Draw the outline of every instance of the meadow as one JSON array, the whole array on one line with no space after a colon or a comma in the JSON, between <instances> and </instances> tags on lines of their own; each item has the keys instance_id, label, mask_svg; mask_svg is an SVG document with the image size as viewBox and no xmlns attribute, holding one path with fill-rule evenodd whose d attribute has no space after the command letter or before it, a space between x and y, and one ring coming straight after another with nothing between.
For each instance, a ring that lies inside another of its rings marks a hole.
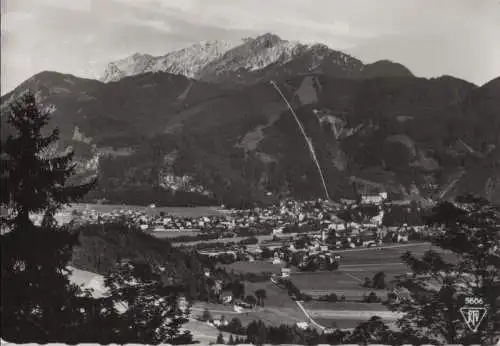
<instances>
[{"instance_id":1,"label":"meadow","mask_svg":"<svg viewBox=\"0 0 500 346\"><path fill-rule=\"evenodd\" d=\"M319 324L327 328L342 329L353 329L358 325L361 323L366 322L366 319L349 319L327 318L321 318L323 317L316 318L315 316L314 320Z\"/></svg>"},{"instance_id":2,"label":"meadow","mask_svg":"<svg viewBox=\"0 0 500 346\"><path fill-rule=\"evenodd\" d=\"M379 264L401 262L400 258L405 252L409 251L417 255L422 255L423 253L431 248L430 243L411 243L407 244L401 244L389 246L369 248L364 248L345 250L338 251L338 254L342 256L341 265L374 264L374 265Z\"/></svg>"},{"instance_id":3,"label":"meadow","mask_svg":"<svg viewBox=\"0 0 500 346\"><path fill-rule=\"evenodd\" d=\"M323 311L321 310L334 311L387 311L386 307L380 303L374 303L352 302L332 302L312 301L302 303L306 310L310 310Z\"/></svg>"},{"instance_id":4,"label":"meadow","mask_svg":"<svg viewBox=\"0 0 500 346\"><path fill-rule=\"evenodd\" d=\"M383 271L386 275L386 283L390 289L393 281L397 275L409 272L409 268L399 259L406 251L410 251L419 257L432 246L428 243L415 243L398 245L382 248L368 248L338 251L342 257L339 270L320 272L301 272L294 269L290 278L300 290L315 297L335 292L339 296L343 295L349 300L362 300L363 296L373 291L380 297L386 297L387 290L377 290L361 287L365 277L372 278L378 272ZM269 272L279 273L282 265L275 265L267 261L257 261L253 262L237 262L223 267L238 272L252 273ZM445 258L453 260L453 255L445 254Z\"/></svg>"},{"instance_id":5,"label":"meadow","mask_svg":"<svg viewBox=\"0 0 500 346\"><path fill-rule=\"evenodd\" d=\"M275 273L279 274L281 271L282 265L276 264L271 263L273 262L267 261L257 261L251 262L239 261L228 265L222 265L220 266L230 271L233 270L237 273L256 273L256 274L264 272Z\"/></svg>"},{"instance_id":6,"label":"meadow","mask_svg":"<svg viewBox=\"0 0 500 346\"><path fill-rule=\"evenodd\" d=\"M294 273L291 277L293 283L303 292L315 298L329 294L334 293L338 296L344 296L348 300L353 300L358 301L362 300L364 295L368 295L372 291L381 297L385 297L387 293L386 290L377 290L361 287L362 280L341 271L335 271L331 272L316 272Z\"/></svg>"},{"instance_id":7,"label":"meadow","mask_svg":"<svg viewBox=\"0 0 500 346\"><path fill-rule=\"evenodd\" d=\"M167 239L184 236L195 236L201 234L201 231L193 230L167 230L163 231L151 231L147 232L147 233L156 238L161 239Z\"/></svg>"}]
</instances>

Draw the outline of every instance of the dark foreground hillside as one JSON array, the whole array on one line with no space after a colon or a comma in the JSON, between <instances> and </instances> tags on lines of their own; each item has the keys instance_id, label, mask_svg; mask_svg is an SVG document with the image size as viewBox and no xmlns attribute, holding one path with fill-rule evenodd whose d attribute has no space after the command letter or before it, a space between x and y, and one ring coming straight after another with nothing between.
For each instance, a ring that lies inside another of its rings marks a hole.
<instances>
[{"instance_id":1,"label":"dark foreground hillside","mask_svg":"<svg viewBox=\"0 0 500 346\"><path fill-rule=\"evenodd\" d=\"M97 273L106 276L118 261L125 259L138 262L147 262L156 268L161 267L165 269L163 273L166 278L171 278L175 280L180 280L192 275L203 275L204 266L194 252L184 252L172 246L168 241L155 238L135 228L129 228L120 223L112 223L100 225L84 225L74 230L78 234L79 245L74 248L71 264L77 268Z\"/></svg>"}]
</instances>

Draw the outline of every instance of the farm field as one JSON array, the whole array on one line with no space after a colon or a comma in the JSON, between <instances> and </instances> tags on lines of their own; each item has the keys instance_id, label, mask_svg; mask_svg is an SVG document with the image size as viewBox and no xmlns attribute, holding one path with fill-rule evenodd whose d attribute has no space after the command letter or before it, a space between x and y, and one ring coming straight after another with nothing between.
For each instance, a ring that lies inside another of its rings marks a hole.
<instances>
[{"instance_id":1,"label":"farm field","mask_svg":"<svg viewBox=\"0 0 500 346\"><path fill-rule=\"evenodd\" d=\"M307 311L310 312L316 310L321 310L319 311L327 310L334 311L338 310L342 311L346 310L357 311L387 311L386 307L380 303L373 303L351 302L329 302L313 301L308 302L303 302L302 304Z\"/></svg>"},{"instance_id":2,"label":"farm field","mask_svg":"<svg viewBox=\"0 0 500 346\"><path fill-rule=\"evenodd\" d=\"M409 271L409 268L401 262L400 256L408 251L420 256L430 248L430 244L426 243L397 245L386 248L376 248L349 250L337 252L343 257L341 258L339 270L331 272L296 272L292 273L292 279L299 289L314 296L325 294L329 292L333 292L339 295L345 295L347 299L360 299L363 295L373 291L378 295L382 297L386 295L386 290L375 290L361 287L360 284L364 282L364 277L372 278L375 273L382 271L386 274L386 282L389 288L392 286L391 282L398 275ZM449 260L453 256L447 255Z\"/></svg>"},{"instance_id":3,"label":"farm field","mask_svg":"<svg viewBox=\"0 0 500 346\"><path fill-rule=\"evenodd\" d=\"M242 313L236 316L231 316L239 318L244 326L249 324L254 321L259 320L263 321L266 325L279 326L284 324L289 325L293 325L299 322L306 322L307 320L304 314L301 313L292 308L282 308L278 309L274 308L264 308L258 311Z\"/></svg>"},{"instance_id":4,"label":"farm field","mask_svg":"<svg viewBox=\"0 0 500 346\"><path fill-rule=\"evenodd\" d=\"M293 308L298 312L301 317L303 314L296 304L294 300L289 297L287 291L277 286L269 280L270 281L256 283L248 282L245 283L245 290L246 294L253 294L256 290L260 289L264 289L267 294L267 299L264 300L264 306L271 308Z\"/></svg>"},{"instance_id":5,"label":"farm field","mask_svg":"<svg viewBox=\"0 0 500 346\"><path fill-rule=\"evenodd\" d=\"M333 318L326 318L328 317L322 318L319 317L314 320L319 324L327 328L335 328L351 330L355 329L358 325L369 320L369 318L355 318L351 319ZM390 320L383 319L384 323L392 330L399 330L395 325L394 321Z\"/></svg>"},{"instance_id":6,"label":"farm field","mask_svg":"<svg viewBox=\"0 0 500 346\"><path fill-rule=\"evenodd\" d=\"M368 320L364 319L345 319L325 318L320 318L318 317L313 319L319 324L327 328L352 329L353 329L358 325L363 322L365 322Z\"/></svg>"},{"instance_id":7,"label":"farm field","mask_svg":"<svg viewBox=\"0 0 500 346\"><path fill-rule=\"evenodd\" d=\"M351 277L360 283L363 282L365 277L372 278L378 271L382 271L386 274L385 281L389 288L392 287L391 282L399 275L410 271L410 269L406 266L404 264L394 263L395 264L371 265L341 266L340 271Z\"/></svg>"},{"instance_id":8,"label":"farm field","mask_svg":"<svg viewBox=\"0 0 500 346\"><path fill-rule=\"evenodd\" d=\"M451 253L433 246L429 243L409 243L407 244L401 244L379 247L342 250L338 251L338 254L342 256L341 264L349 265L350 264L360 264L370 263L377 264L381 263L383 264L388 263L401 262L400 258L405 252L409 251L415 255L423 255L427 250L431 249L444 255L447 260L452 260L456 257Z\"/></svg>"},{"instance_id":9,"label":"farm field","mask_svg":"<svg viewBox=\"0 0 500 346\"><path fill-rule=\"evenodd\" d=\"M218 304L203 302L194 302L191 311L193 317L201 316L205 309L208 309L212 313L213 317L223 315L227 315L238 314L238 313L234 311L232 305L228 305Z\"/></svg>"},{"instance_id":10,"label":"farm field","mask_svg":"<svg viewBox=\"0 0 500 346\"><path fill-rule=\"evenodd\" d=\"M415 254L421 255L432 247L429 243L417 243L411 244L402 244L389 246L368 248L364 248L338 251L338 254L342 256L341 264L360 264L368 263L377 264L384 263L401 262L400 258L405 252L409 251Z\"/></svg>"},{"instance_id":11,"label":"farm field","mask_svg":"<svg viewBox=\"0 0 500 346\"><path fill-rule=\"evenodd\" d=\"M400 316L387 310L382 304L374 303L357 303L351 302L329 303L313 301L314 302L302 303L308 313L316 322L325 327L330 328L353 329L360 323L368 321L371 317L376 316L381 317L386 323L388 325L394 324L394 321Z\"/></svg>"},{"instance_id":12,"label":"farm field","mask_svg":"<svg viewBox=\"0 0 500 346\"><path fill-rule=\"evenodd\" d=\"M339 270L360 283L364 281L364 277L372 278L374 274L381 271L386 274L386 282L390 289L391 283L398 275L411 271L399 258L408 250L418 257L421 257L427 250L431 249L442 254L445 260L453 262L456 258L454 254L432 246L428 243L420 243L418 244L405 244L405 246L400 246L378 249L365 249L365 251L348 251L340 253L342 259L340 262Z\"/></svg>"},{"instance_id":13,"label":"farm field","mask_svg":"<svg viewBox=\"0 0 500 346\"><path fill-rule=\"evenodd\" d=\"M248 262L241 261L226 265L220 265L227 270L233 270L238 273L260 273L265 272L280 273L282 266L278 264L274 264L269 261L262 261Z\"/></svg>"},{"instance_id":14,"label":"farm field","mask_svg":"<svg viewBox=\"0 0 500 346\"><path fill-rule=\"evenodd\" d=\"M233 237L231 238L219 238L211 240L202 240L187 242L175 242L171 244L174 246L178 246L176 247L183 246L194 246L201 243L208 244L222 243L226 244L228 243L235 242L235 243L245 239L249 237ZM259 238L260 236L256 237Z\"/></svg>"},{"instance_id":15,"label":"farm field","mask_svg":"<svg viewBox=\"0 0 500 346\"><path fill-rule=\"evenodd\" d=\"M154 237L160 239L166 239L178 237L183 236L195 236L200 234L201 232L200 231L182 230L174 230L170 231L151 231L147 233Z\"/></svg>"},{"instance_id":16,"label":"farm field","mask_svg":"<svg viewBox=\"0 0 500 346\"><path fill-rule=\"evenodd\" d=\"M343 272L339 270L340 271L326 272L309 272L293 273L291 277L292 281L301 291L314 297L334 293L340 296L343 295L349 300L361 300L364 294L368 294L373 291L379 296L384 297L386 294L386 290L377 290L360 287L361 279L354 277L348 273Z\"/></svg>"}]
</instances>

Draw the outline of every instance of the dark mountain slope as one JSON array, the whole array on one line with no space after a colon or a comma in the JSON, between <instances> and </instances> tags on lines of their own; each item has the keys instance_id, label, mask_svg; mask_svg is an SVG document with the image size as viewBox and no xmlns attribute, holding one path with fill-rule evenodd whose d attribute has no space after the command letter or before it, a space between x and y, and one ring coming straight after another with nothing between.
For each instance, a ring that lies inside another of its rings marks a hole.
<instances>
[{"instance_id":1,"label":"dark mountain slope","mask_svg":"<svg viewBox=\"0 0 500 346\"><path fill-rule=\"evenodd\" d=\"M365 65L365 66L361 73L361 78L387 77L415 77L410 70L401 64L397 63L387 60L381 60L373 63Z\"/></svg>"},{"instance_id":2,"label":"dark mountain slope","mask_svg":"<svg viewBox=\"0 0 500 346\"><path fill-rule=\"evenodd\" d=\"M108 197L120 190L119 202L126 202L130 191L136 195L146 194L150 200L171 201L165 181L184 176L192 180L190 184L201 185L212 192L212 200L235 205L245 201L267 201L266 192L272 192L274 196L289 195L304 198L324 196L318 174L302 137L289 111L277 92L266 79L250 86L229 89L220 85L191 80L182 76L165 73L149 73L106 84L74 78L71 92L53 92L64 88L69 89L65 76L57 74L36 76L28 84L42 95L44 106L54 105L54 125L61 126L66 143L87 148L91 155L80 159L99 158L97 167L101 172L101 184L92 197ZM298 74L292 71L290 76L276 81L297 112L315 148L331 194L335 197L352 196L355 191L364 191L369 188L389 190L395 197L438 198L464 188L495 198L498 194L495 182L495 158L500 130L498 119L499 99L494 97L499 83L495 81L481 87L450 77L430 79L410 77L337 78L327 73ZM20 93L26 84L16 89L13 93ZM2 105L10 98L12 94L2 98ZM477 167L491 167L479 172ZM191 192L186 198L193 198L196 193Z\"/></svg>"}]
</instances>

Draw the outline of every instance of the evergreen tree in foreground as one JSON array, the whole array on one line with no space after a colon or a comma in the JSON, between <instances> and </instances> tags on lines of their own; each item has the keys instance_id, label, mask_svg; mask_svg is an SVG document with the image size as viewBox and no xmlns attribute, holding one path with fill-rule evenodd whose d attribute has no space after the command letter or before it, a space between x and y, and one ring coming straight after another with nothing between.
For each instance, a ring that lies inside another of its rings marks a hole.
<instances>
[{"instance_id":1,"label":"evergreen tree in foreground","mask_svg":"<svg viewBox=\"0 0 500 346\"><path fill-rule=\"evenodd\" d=\"M54 215L63 205L77 200L93 187L95 181L82 185L68 186L65 180L73 174L74 167L72 163L73 153L69 152L63 155L51 155L50 151L58 141L58 131L54 130L47 136L42 135L42 129L48 124L49 114L39 110L33 93L27 92L11 105L7 117L7 124L15 131L6 140L2 138L1 159L1 197L2 207L8 210L8 214L2 217L1 223L3 235L1 236L2 256L1 273L2 287L0 312L2 316L1 337L6 340L18 342L67 340L84 318L74 298L80 293L78 288L70 283L67 277L68 272L66 266L71 257L72 248L76 240L69 232L59 229L55 221ZM38 213L45 216L41 226L34 225L30 218L30 213Z\"/></svg>"},{"instance_id":2,"label":"evergreen tree in foreground","mask_svg":"<svg viewBox=\"0 0 500 346\"><path fill-rule=\"evenodd\" d=\"M10 110L7 114L7 123L15 130L15 134L9 136L4 142L2 138L1 173L2 205L11 208L11 215L15 217L4 220L18 229L23 229L23 226L32 224L29 217L30 213L43 213L47 220L53 220L55 213L65 205L80 200L95 184L95 179L89 183L80 185L67 185L66 180L74 174L73 151L68 151L64 154L59 155L52 152L59 139L59 132L56 128L47 136L43 136L42 129L49 123L50 113L40 111L33 92L26 92L17 101L10 105Z\"/></svg>"},{"instance_id":3,"label":"evergreen tree in foreground","mask_svg":"<svg viewBox=\"0 0 500 346\"><path fill-rule=\"evenodd\" d=\"M133 342L151 344L165 343L188 344L193 341L190 332L181 333L181 326L185 321L186 311L181 311L177 302L178 293L174 287L164 286L160 278L147 263L141 264L120 263L106 280L111 296L97 299L69 282L67 266L72 256L73 246L77 245L77 236L66 227L59 227L55 220L55 213L64 206L81 198L94 186L96 180L80 185L68 185L67 180L74 173L73 151L58 155L54 149L58 140L58 131L54 130L46 137L42 132L49 120L49 114L39 110L33 93L27 92L12 105L6 119L14 134L2 141L1 170L2 207L8 210L8 214L2 218L2 231L6 231L0 238L2 249L1 279L2 283L0 312L2 317L1 338L7 341L19 343L35 342L39 343L54 342L76 343L87 342L108 344ZM42 225L35 225L29 217L34 213L44 215Z\"/></svg>"},{"instance_id":4,"label":"evergreen tree in foreground","mask_svg":"<svg viewBox=\"0 0 500 346\"><path fill-rule=\"evenodd\" d=\"M185 345L192 343L192 337L189 331L181 332L182 324L186 323L190 311L181 309L178 303L181 287L166 286L161 283L161 274L153 271L149 263L123 260L118 265L116 269L106 278L106 285L110 290L114 308L123 310L114 320L119 321L120 330L119 337L115 342L124 343L136 343L157 344L164 343Z\"/></svg>"}]
</instances>

